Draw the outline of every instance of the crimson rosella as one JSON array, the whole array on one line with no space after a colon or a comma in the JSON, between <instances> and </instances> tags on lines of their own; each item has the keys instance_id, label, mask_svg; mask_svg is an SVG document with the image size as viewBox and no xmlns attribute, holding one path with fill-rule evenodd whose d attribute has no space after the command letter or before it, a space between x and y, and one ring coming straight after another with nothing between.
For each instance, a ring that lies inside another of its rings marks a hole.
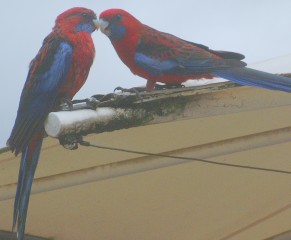
<instances>
[{"instance_id":1,"label":"crimson rosella","mask_svg":"<svg viewBox=\"0 0 291 240\"><path fill-rule=\"evenodd\" d=\"M154 88L156 81L170 85L180 84L186 80L193 79L220 77L243 85L247 85L276 90L291 92L291 78L284 77L248 68L242 60L244 56L240 54L231 52L212 50L203 45L190 42L179 38L173 35L156 30L142 23L128 12L120 9L110 9L101 13L99 17L100 30L108 36L117 53L120 58L129 68L133 73L147 80L146 88Z\"/></svg>"},{"instance_id":2,"label":"crimson rosella","mask_svg":"<svg viewBox=\"0 0 291 240\"><path fill-rule=\"evenodd\" d=\"M7 144L16 155L22 152L16 195L14 204L13 229L17 226L17 235L19 240L24 238L25 225L30 193L35 170L38 162L41 147L44 135L44 122L49 112L55 109L60 102L65 100L69 102L82 86L86 80L95 55L95 50L91 35L98 27L98 21L96 15L92 10L80 7L76 7L68 10L59 15L55 21L55 25L50 34L44 39L43 44L35 58L30 63L28 75L21 96L17 115L13 129Z\"/></svg>"}]
</instances>

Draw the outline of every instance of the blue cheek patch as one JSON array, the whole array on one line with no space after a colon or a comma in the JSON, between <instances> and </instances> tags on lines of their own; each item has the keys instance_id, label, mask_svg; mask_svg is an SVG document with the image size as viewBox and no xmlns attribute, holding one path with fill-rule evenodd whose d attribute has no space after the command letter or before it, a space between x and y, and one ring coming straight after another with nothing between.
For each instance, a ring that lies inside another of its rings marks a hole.
<instances>
[{"instance_id":1,"label":"blue cheek patch","mask_svg":"<svg viewBox=\"0 0 291 240\"><path fill-rule=\"evenodd\" d=\"M110 37L108 37L112 40L119 40L125 35L126 31L125 27L120 25L113 25L109 27L109 29L111 33Z\"/></svg>"},{"instance_id":2,"label":"blue cheek patch","mask_svg":"<svg viewBox=\"0 0 291 240\"><path fill-rule=\"evenodd\" d=\"M76 27L76 32L85 32L90 33L90 34L94 32L95 28L95 26L91 23L79 23Z\"/></svg>"}]
</instances>

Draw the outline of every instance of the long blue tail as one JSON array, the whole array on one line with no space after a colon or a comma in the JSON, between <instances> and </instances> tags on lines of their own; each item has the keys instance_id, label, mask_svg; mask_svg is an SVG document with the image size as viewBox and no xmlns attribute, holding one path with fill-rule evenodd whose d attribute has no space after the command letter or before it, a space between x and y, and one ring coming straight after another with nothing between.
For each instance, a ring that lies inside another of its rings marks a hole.
<instances>
[{"instance_id":1,"label":"long blue tail","mask_svg":"<svg viewBox=\"0 0 291 240\"><path fill-rule=\"evenodd\" d=\"M226 79L242 85L247 85L252 86L269 89L272 90L278 90L287 92L291 92L291 78L281 76L256 70L244 67L242 68L234 68L232 69L215 72L214 75L218 77L224 78Z\"/></svg>"},{"instance_id":2,"label":"long blue tail","mask_svg":"<svg viewBox=\"0 0 291 240\"><path fill-rule=\"evenodd\" d=\"M25 149L22 153L22 155L19 172L17 189L15 198L14 207L13 221L13 225L12 229L14 230L17 225L17 240L23 240L24 236L26 220L27 212L29 201L30 193L35 171L38 161L40 153L42 143L43 139L41 135L41 138L39 133L30 141L30 143Z\"/></svg>"}]
</instances>

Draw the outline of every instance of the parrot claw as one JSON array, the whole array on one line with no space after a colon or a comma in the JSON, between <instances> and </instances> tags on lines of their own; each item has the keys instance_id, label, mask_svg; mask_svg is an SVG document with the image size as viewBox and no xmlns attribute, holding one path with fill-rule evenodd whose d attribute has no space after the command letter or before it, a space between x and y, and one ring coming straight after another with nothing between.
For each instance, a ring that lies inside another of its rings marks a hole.
<instances>
[{"instance_id":1,"label":"parrot claw","mask_svg":"<svg viewBox=\"0 0 291 240\"><path fill-rule=\"evenodd\" d=\"M64 136L60 138L59 137L59 142L65 149L74 150L78 149L78 144L82 142L83 142L83 137L79 135L66 135Z\"/></svg>"},{"instance_id":2,"label":"parrot claw","mask_svg":"<svg viewBox=\"0 0 291 240\"><path fill-rule=\"evenodd\" d=\"M114 94L116 91L122 91L122 92L127 89L124 88L119 86L117 87L113 90Z\"/></svg>"},{"instance_id":3,"label":"parrot claw","mask_svg":"<svg viewBox=\"0 0 291 240\"><path fill-rule=\"evenodd\" d=\"M131 93L136 94L137 97L142 101L143 101L143 99L141 95L142 92L147 92L152 91L152 89L148 89L144 87L135 87L127 89L125 88L120 87L116 87L114 90L114 92L118 90L122 92L123 93Z\"/></svg>"},{"instance_id":4,"label":"parrot claw","mask_svg":"<svg viewBox=\"0 0 291 240\"><path fill-rule=\"evenodd\" d=\"M62 111L72 111L73 109L73 104L71 100L67 98L64 97L60 99L59 109Z\"/></svg>"},{"instance_id":5,"label":"parrot claw","mask_svg":"<svg viewBox=\"0 0 291 240\"><path fill-rule=\"evenodd\" d=\"M125 88L118 86L120 87L116 87L114 90L114 92L118 91L131 93L140 94L142 92L149 92L154 90L150 89L149 89L145 87L137 87L129 88Z\"/></svg>"},{"instance_id":6,"label":"parrot claw","mask_svg":"<svg viewBox=\"0 0 291 240\"><path fill-rule=\"evenodd\" d=\"M158 90L173 89L180 88L184 88L185 86L185 85L178 83L180 84L164 84L166 85L155 84L155 88L153 89Z\"/></svg>"},{"instance_id":7,"label":"parrot claw","mask_svg":"<svg viewBox=\"0 0 291 240\"><path fill-rule=\"evenodd\" d=\"M120 86L116 87L113 91L115 93L117 91L121 91L122 93L126 92L131 93L136 93L136 89L135 91L134 88L124 88Z\"/></svg>"},{"instance_id":8,"label":"parrot claw","mask_svg":"<svg viewBox=\"0 0 291 240\"><path fill-rule=\"evenodd\" d=\"M72 101L73 107L74 108L70 110L88 109L96 110L100 102L99 100L94 97L89 97L91 98L88 98L80 100L74 100ZM64 109L64 110L68 110L66 109L68 108Z\"/></svg>"},{"instance_id":9,"label":"parrot claw","mask_svg":"<svg viewBox=\"0 0 291 240\"><path fill-rule=\"evenodd\" d=\"M95 98L93 97L88 98L86 99L86 103L87 107L91 109L96 110L100 102L101 101L99 101Z\"/></svg>"}]
</instances>

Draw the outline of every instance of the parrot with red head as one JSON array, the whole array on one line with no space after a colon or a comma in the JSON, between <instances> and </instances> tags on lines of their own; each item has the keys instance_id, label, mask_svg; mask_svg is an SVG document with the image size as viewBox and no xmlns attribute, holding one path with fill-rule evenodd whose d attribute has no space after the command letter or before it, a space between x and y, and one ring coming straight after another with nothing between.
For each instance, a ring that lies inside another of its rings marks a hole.
<instances>
[{"instance_id":1,"label":"parrot with red head","mask_svg":"<svg viewBox=\"0 0 291 240\"><path fill-rule=\"evenodd\" d=\"M97 16L92 10L80 7L76 7L68 10L59 15L56 20L52 31L44 40L42 46L34 59L30 63L28 75L21 94L19 106L14 126L6 145L17 155L21 152L22 154L19 172L18 181L14 205L13 224L13 229L17 226L17 236L18 240L22 240L24 236L27 212L31 188L40 153L42 143L45 132L44 129L44 122L49 112L55 110L62 100L70 101L86 81L91 66L95 56L95 50L91 35L98 27L98 23Z\"/></svg>"},{"instance_id":2,"label":"parrot with red head","mask_svg":"<svg viewBox=\"0 0 291 240\"><path fill-rule=\"evenodd\" d=\"M108 36L119 57L128 67L134 74L146 79L147 81L146 88L155 88L156 81L169 85L173 85L180 84L190 79L199 79L203 78L210 79L214 77L221 77L239 84L252 86L274 90L279 90L289 92L291 91L291 79L286 77L276 75L252 69L246 67L246 63L241 61L245 57L241 54L232 52L211 50L206 46L181 39L173 35L156 30L142 23L129 13L121 9L108 9L101 13L99 17L100 30Z\"/></svg>"}]
</instances>

